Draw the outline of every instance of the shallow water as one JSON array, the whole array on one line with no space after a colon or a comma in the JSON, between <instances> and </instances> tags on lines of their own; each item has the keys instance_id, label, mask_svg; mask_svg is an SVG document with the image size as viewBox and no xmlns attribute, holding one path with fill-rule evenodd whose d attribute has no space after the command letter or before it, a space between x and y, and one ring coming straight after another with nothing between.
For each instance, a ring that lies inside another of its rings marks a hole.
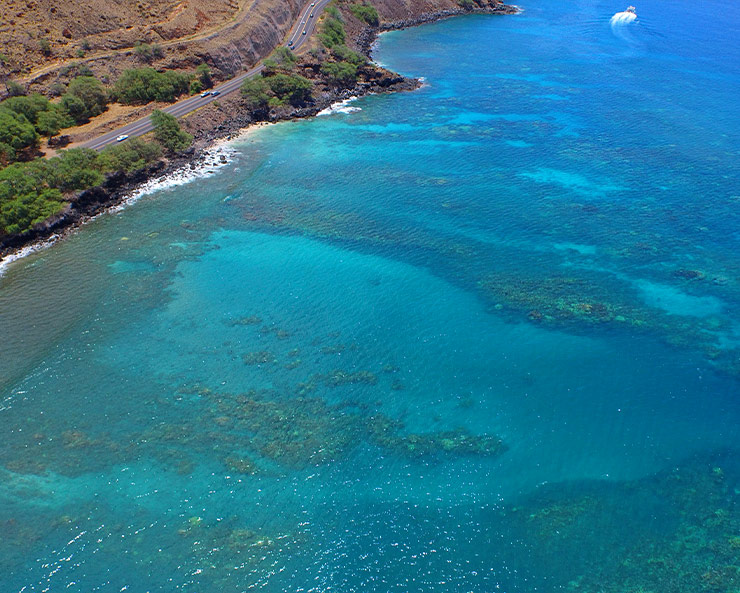
<instances>
[{"instance_id":1,"label":"shallow water","mask_svg":"<svg viewBox=\"0 0 740 593\"><path fill-rule=\"evenodd\" d=\"M718 0L697 15L695 4L650 2L638 7L638 20L615 31L609 19L621 5L546 1L515 17L466 17L383 36L375 55L391 68L427 79L421 91L355 100L313 120L260 128L234 144L231 164L202 179L150 193L115 215L102 216L73 237L10 266L0 280L0 419L0 557L3 591L244 591L250 589L320 591L729 591L738 585L739 388L738 147L738 8Z\"/></svg>"}]
</instances>

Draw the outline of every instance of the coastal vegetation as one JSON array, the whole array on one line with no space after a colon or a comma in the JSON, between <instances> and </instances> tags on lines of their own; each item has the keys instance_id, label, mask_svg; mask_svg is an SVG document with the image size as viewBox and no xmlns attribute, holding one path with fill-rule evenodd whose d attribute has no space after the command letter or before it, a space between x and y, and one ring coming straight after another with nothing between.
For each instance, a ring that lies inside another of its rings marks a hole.
<instances>
[{"instance_id":1,"label":"coastal vegetation","mask_svg":"<svg viewBox=\"0 0 740 593\"><path fill-rule=\"evenodd\" d=\"M160 145L172 153L181 151L189 147L192 142L193 136L182 130L176 118L172 115L156 109L151 115L151 119L154 125L154 137Z\"/></svg>"},{"instance_id":2,"label":"coastal vegetation","mask_svg":"<svg viewBox=\"0 0 740 593\"><path fill-rule=\"evenodd\" d=\"M48 159L36 159L29 162L16 162L0 170L0 235L20 233L29 230L35 225L62 211L68 205L72 193L99 185L104 181L106 173L118 171L133 171L144 167L161 156L162 150L159 144L133 139L125 143L109 147L98 153L92 149L77 148L61 151L59 156Z\"/></svg>"},{"instance_id":3,"label":"coastal vegetation","mask_svg":"<svg viewBox=\"0 0 740 593\"><path fill-rule=\"evenodd\" d=\"M300 75L287 73L276 69L268 74L263 73L256 77L246 80L241 87L241 92L248 107L255 110L261 110L267 107L276 107L288 104L295 106L299 106L305 103L310 97L313 86L310 80Z\"/></svg>"},{"instance_id":4,"label":"coastal vegetation","mask_svg":"<svg viewBox=\"0 0 740 593\"><path fill-rule=\"evenodd\" d=\"M319 39L324 46L328 48L332 48L338 45L343 45L346 41L346 35L341 14L339 10L334 6L327 7L327 15L321 27L321 31L319 35Z\"/></svg>"},{"instance_id":5,"label":"coastal vegetation","mask_svg":"<svg viewBox=\"0 0 740 593\"><path fill-rule=\"evenodd\" d=\"M56 102L38 93L26 95L17 92L0 103L0 168L0 207L0 236L28 231L35 225L62 211L70 201L73 193L101 184L107 173L118 171L133 172L160 158L164 149L171 155L190 147L192 136L182 130L174 117L158 110L153 113L155 143L137 139L111 146L99 153L86 149L65 150L52 159L38 158L41 137L52 138L65 128L85 123L104 112L111 98L127 104L138 104L153 101L172 101L182 94L193 91L193 83L197 82L196 90L212 86L211 71L204 63L193 74L171 71L161 73L149 68L133 69L125 72L110 91L84 67L71 67L67 70L76 74Z\"/></svg>"},{"instance_id":6,"label":"coastal vegetation","mask_svg":"<svg viewBox=\"0 0 740 593\"><path fill-rule=\"evenodd\" d=\"M350 10L355 17L365 22L369 25L376 27L379 25L380 21L379 15L377 9L372 4L366 3L359 3L350 5Z\"/></svg>"},{"instance_id":7,"label":"coastal vegetation","mask_svg":"<svg viewBox=\"0 0 740 593\"><path fill-rule=\"evenodd\" d=\"M111 93L120 103L129 105L140 104L145 104L153 101L172 102L178 97L189 92L191 76L182 72L170 70L161 73L151 67L126 70L114 85Z\"/></svg>"},{"instance_id":8,"label":"coastal vegetation","mask_svg":"<svg viewBox=\"0 0 740 593\"><path fill-rule=\"evenodd\" d=\"M102 183L107 174L117 171L133 172L166 155L173 155L191 146L193 137L181 128L175 117L158 110L152 114L154 143L133 139L107 148L99 154L79 149L61 151L52 159L42 160L41 143L43 138L49 138L49 146L64 146L68 138L53 138L67 128L84 124L107 110L110 103L142 105L154 102L173 102L183 95L199 93L214 85L210 67L203 62L193 70L158 70L149 65L162 57L163 49L160 45L140 42L134 45L134 56L147 65L125 69L115 80L96 78L88 65L76 61L61 68L57 80L46 89L47 96L36 93L26 95L23 87L6 78L7 99L0 103L0 167L4 167L0 181L7 181L0 196L0 236L25 232L40 222L64 209L74 198L74 193ZM241 88L242 104L257 119L265 117L268 109L282 113L311 104L314 88L317 96L339 88L352 88L366 71L367 58L347 47L345 19L354 17L370 25L379 23L378 11L368 2L343 3L340 10L335 4L327 9L319 27L318 38L321 46L300 59L287 47L278 47L264 63L265 69L261 74L245 81ZM88 43L81 51L92 49ZM51 174L54 168L59 169L59 174Z\"/></svg>"}]
</instances>

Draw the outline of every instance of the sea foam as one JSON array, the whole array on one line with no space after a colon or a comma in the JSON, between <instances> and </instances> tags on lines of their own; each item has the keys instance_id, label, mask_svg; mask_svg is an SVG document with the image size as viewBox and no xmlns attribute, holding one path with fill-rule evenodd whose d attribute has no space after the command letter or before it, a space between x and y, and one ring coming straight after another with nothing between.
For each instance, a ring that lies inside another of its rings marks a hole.
<instances>
[{"instance_id":1,"label":"sea foam","mask_svg":"<svg viewBox=\"0 0 740 593\"><path fill-rule=\"evenodd\" d=\"M231 162L238 151L226 143L222 143L214 146L204 152L201 158L194 166L186 165L166 175L147 181L117 204L96 215L93 219L106 213L118 213L144 196L159 191L184 185L197 179L210 177L214 175L222 168ZM0 259L0 277L2 277L12 263L27 256L52 246L63 235L55 234L43 241L26 246Z\"/></svg>"},{"instance_id":2,"label":"sea foam","mask_svg":"<svg viewBox=\"0 0 740 593\"><path fill-rule=\"evenodd\" d=\"M181 186L198 179L211 177L232 161L234 156L238 151L228 144L219 144L205 151L201 159L193 166L187 165L168 174L151 180L144 183L117 205L109 209L110 212L118 212L142 197L155 192Z\"/></svg>"},{"instance_id":3,"label":"sea foam","mask_svg":"<svg viewBox=\"0 0 740 593\"><path fill-rule=\"evenodd\" d=\"M363 110L359 107L350 104L358 98L354 96L333 104L327 108L321 111L316 115L320 116L331 115L339 113L347 114Z\"/></svg>"}]
</instances>

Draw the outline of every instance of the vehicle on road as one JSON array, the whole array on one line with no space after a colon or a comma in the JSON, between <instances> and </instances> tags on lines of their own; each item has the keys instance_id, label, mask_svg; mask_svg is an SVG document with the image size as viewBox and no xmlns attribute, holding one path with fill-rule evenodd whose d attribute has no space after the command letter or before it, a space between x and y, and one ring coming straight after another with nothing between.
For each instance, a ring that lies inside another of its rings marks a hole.
<instances>
[{"instance_id":1,"label":"vehicle on road","mask_svg":"<svg viewBox=\"0 0 740 593\"><path fill-rule=\"evenodd\" d=\"M315 2L313 3L311 3L311 7L314 7L315 6Z\"/></svg>"},{"instance_id":2,"label":"vehicle on road","mask_svg":"<svg viewBox=\"0 0 740 593\"><path fill-rule=\"evenodd\" d=\"M203 98L209 96L211 93L211 91L205 91L200 94L200 96Z\"/></svg>"},{"instance_id":3,"label":"vehicle on road","mask_svg":"<svg viewBox=\"0 0 740 593\"><path fill-rule=\"evenodd\" d=\"M122 135L118 135L120 136L116 137L116 142L122 142L128 139L129 137L129 135L124 134Z\"/></svg>"},{"instance_id":4,"label":"vehicle on road","mask_svg":"<svg viewBox=\"0 0 740 593\"><path fill-rule=\"evenodd\" d=\"M217 96L221 94L221 92L219 91L214 91L210 94L213 96Z\"/></svg>"},{"instance_id":5,"label":"vehicle on road","mask_svg":"<svg viewBox=\"0 0 740 593\"><path fill-rule=\"evenodd\" d=\"M302 35L306 35L307 31L305 30L303 30Z\"/></svg>"},{"instance_id":6,"label":"vehicle on road","mask_svg":"<svg viewBox=\"0 0 740 593\"><path fill-rule=\"evenodd\" d=\"M311 13L309 16L309 18L313 18L314 17L314 13Z\"/></svg>"}]
</instances>

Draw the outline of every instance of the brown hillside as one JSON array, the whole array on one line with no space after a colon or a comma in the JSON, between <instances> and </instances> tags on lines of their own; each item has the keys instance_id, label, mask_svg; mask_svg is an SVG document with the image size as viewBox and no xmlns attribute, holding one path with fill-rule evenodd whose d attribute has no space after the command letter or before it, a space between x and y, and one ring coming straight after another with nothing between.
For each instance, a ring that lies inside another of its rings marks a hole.
<instances>
[{"instance_id":1,"label":"brown hillside","mask_svg":"<svg viewBox=\"0 0 740 593\"><path fill-rule=\"evenodd\" d=\"M75 58L82 52L91 54L97 51L132 47L137 42L159 42L185 37L225 23L234 18L244 0L85 0L0 0L0 12L3 16L0 26L0 45L9 62L11 73L28 73L34 68L65 58ZM43 42L48 42L48 49L44 51Z\"/></svg>"}]
</instances>

